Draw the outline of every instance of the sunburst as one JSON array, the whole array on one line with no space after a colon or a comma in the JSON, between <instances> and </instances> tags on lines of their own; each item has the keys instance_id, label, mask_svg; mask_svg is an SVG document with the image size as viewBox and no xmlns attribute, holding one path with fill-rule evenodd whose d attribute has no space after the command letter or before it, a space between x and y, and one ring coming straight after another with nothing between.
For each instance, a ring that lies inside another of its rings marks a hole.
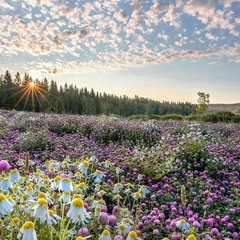
<instances>
[{"instance_id":1,"label":"sunburst","mask_svg":"<svg viewBox=\"0 0 240 240\"><path fill-rule=\"evenodd\" d=\"M47 91L43 89L42 85L37 82L39 81L35 81L32 80L28 81L23 85L21 90L16 93L17 94L23 93L21 97L15 105L15 107L26 97L24 104L24 110L25 110L27 102L31 97L32 107L33 112L35 108L35 98L38 102L40 106L41 102L39 98L39 95L45 100L47 101L49 105L51 105L47 98L45 97L43 93L48 93Z\"/></svg>"}]
</instances>

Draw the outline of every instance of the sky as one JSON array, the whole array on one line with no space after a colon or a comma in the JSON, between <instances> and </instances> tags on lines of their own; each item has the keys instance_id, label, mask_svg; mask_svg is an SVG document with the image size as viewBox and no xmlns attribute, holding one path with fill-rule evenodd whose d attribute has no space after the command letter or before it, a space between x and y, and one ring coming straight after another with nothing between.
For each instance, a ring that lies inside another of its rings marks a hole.
<instances>
[{"instance_id":1,"label":"sky","mask_svg":"<svg viewBox=\"0 0 240 240\"><path fill-rule=\"evenodd\" d=\"M13 75L17 72L27 73L33 78L55 80L59 86L66 83L75 85L79 88L85 87L100 92L104 92L118 96L123 95L131 97L138 96L161 101L189 102L196 103L198 97L197 92L210 93L210 103L240 103L240 1L234 0L114 0L95 0L91 1L79 0L0 0L0 74L4 74L8 69Z\"/></svg>"}]
</instances>

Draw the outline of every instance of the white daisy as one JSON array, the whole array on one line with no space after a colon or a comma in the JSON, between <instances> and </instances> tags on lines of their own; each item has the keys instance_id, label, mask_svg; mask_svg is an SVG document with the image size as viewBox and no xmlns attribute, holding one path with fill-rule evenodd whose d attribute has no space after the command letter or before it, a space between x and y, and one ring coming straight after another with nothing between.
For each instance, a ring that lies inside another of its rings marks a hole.
<instances>
[{"instance_id":1,"label":"white daisy","mask_svg":"<svg viewBox=\"0 0 240 240\"><path fill-rule=\"evenodd\" d=\"M36 205L33 207L34 211L33 213L33 217L38 217L40 219L41 223L43 223L47 220L48 208L48 203L46 199L44 198L39 198Z\"/></svg>"},{"instance_id":2,"label":"white daisy","mask_svg":"<svg viewBox=\"0 0 240 240\"><path fill-rule=\"evenodd\" d=\"M14 207L13 203L10 202L4 194L0 194L0 214L3 215L10 213L13 211L13 205Z\"/></svg>"},{"instance_id":3,"label":"white daisy","mask_svg":"<svg viewBox=\"0 0 240 240\"><path fill-rule=\"evenodd\" d=\"M69 210L67 214L67 218L68 216L72 221L74 223L78 223L80 222L84 224L87 222L90 217L89 213L86 210L84 206L84 201L80 198L78 197L73 199Z\"/></svg>"},{"instance_id":4,"label":"white daisy","mask_svg":"<svg viewBox=\"0 0 240 240\"><path fill-rule=\"evenodd\" d=\"M61 178L59 185L59 189L63 191L73 191L73 186L72 182L70 178Z\"/></svg>"},{"instance_id":5,"label":"white daisy","mask_svg":"<svg viewBox=\"0 0 240 240\"><path fill-rule=\"evenodd\" d=\"M102 178L106 176L106 174L100 170L97 169L95 172L96 173L91 174L94 178L96 183L98 183L102 181Z\"/></svg>"},{"instance_id":6,"label":"white daisy","mask_svg":"<svg viewBox=\"0 0 240 240\"><path fill-rule=\"evenodd\" d=\"M19 240L21 237L21 240L37 240L37 237L36 232L34 228L34 223L30 221L26 221L28 222L25 222L21 228L19 233L17 237Z\"/></svg>"},{"instance_id":7,"label":"white daisy","mask_svg":"<svg viewBox=\"0 0 240 240\"><path fill-rule=\"evenodd\" d=\"M141 238L137 237L137 233L134 231L130 231L127 238L125 239L128 240L141 240Z\"/></svg>"},{"instance_id":8,"label":"white daisy","mask_svg":"<svg viewBox=\"0 0 240 240\"><path fill-rule=\"evenodd\" d=\"M101 235L100 234L99 240L111 240L110 232L108 230L104 230Z\"/></svg>"}]
</instances>

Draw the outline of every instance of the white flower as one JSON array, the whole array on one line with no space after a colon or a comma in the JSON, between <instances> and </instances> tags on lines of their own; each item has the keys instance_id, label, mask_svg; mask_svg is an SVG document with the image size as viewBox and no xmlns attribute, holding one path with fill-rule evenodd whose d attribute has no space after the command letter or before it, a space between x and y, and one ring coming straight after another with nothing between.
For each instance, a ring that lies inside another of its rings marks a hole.
<instances>
[{"instance_id":1,"label":"white flower","mask_svg":"<svg viewBox=\"0 0 240 240\"><path fill-rule=\"evenodd\" d=\"M3 178L1 182L0 180L0 188L6 191L7 190L10 188L14 187L13 186L11 182L8 178Z\"/></svg>"},{"instance_id":2,"label":"white flower","mask_svg":"<svg viewBox=\"0 0 240 240\"><path fill-rule=\"evenodd\" d=\"M111 240L110 232L108 230L104 230L99 238L99 240Z\"/></svg>"},{"instance_id":3,"label":"white flower","mask_svg":"<svg viewBox=\"0 0 240 240\"><path fill-rule=\"evenodd\" d=\"M176 224L177 227L182 230L186 230L189 229L190 224L185 221L187 220L183 219L181 219L177 221Z\"/></svg>"},{"instance_id":4,"label":"white flower","mask_svg":"<svg viewBox=\"0 0 240 240\"><path fill-rule=\"evenodd\" d=\"M94 162L98 161L97 157L94 155L92 155L89 160L90 162Z\"/></svg>"},{"instance_id":5,"label":"white flower","mask_svg":"<svg viewBox=\"0 0 240 240\"><path fill-rule=\"evenodd\" d=\"M84 202L81 198L77 197L78 198L73 199L69 210L67 214L67 218L68 216L72 221L74 223L78 223L80 222L84 224L87 222L90 217L89 213L86 210L84 206Z\"/></svg>"},{"instance_id":6,"label":"white flower","mask_svg":"<svg viewBox=\"0 0 240 240\"><path fill-rule=\"evenodd\" d=\"M59 189L63 191L73 191L73 186L72 182L70 178L62 178L60 181L59 185Z\"/></svg>"},{"instance_id":7,"label":"white flower","mask_svg":"<svg viewBox=\"0 0 240 240\"><path fill-rule=\"evenodd\" d=\"M118 167L116 167L116 174L121 174L119 173L125 172L123 170Z\"/></svg>"},{"instance_id":8,"label":"white flower","mask_svg":"<svg viewBox=\"0 0 240 240\"><path fill-rule=\"evenodd\" d=\"M119 193L123 187L124 186L120 183L116 183L114 186L113 193Z\"/></svg>"},{"instance_id":9,"label":"white flower","mask_svg":"<svg viewBox=\"0 0 240 240\"><path fill-rule=\"evenodd\" d=\"M87 175L87 173L89 166L89 162L86 160L82 161L79 165L79 169L82 174Z\"/></svg>"},{"instance_id":10,"label":"white flower","mask_svg":"<svg viewBox=\"0 0 240 240\"><path fill-rule=\"evenodd\" d=\"M102 209L106 204L104 200L102 199L97 199L99 200L94 200L92 204L92 208L100 207Z\"/></svg>"},{"instance_id":11,"label":"white flower","mask_svg":"<svg viewBox=\"0 0 240 240\"><path fill-rule=\"evenodd\" d=\"M13 169L13 171L12 169L9 175L9 180L12 182L16 182L20 179L20 175L18 170L17 169Z\"/></svg>"},{"instance_id":12,"label":"white flower","mask_svg":"<svg viewBox=\"0 0 240 240\"><path fill-rule=\"evenodd\" d=\"M131 227L128 225L121 223L116 227L118 229L116 230L119 235L125 235L130 231Z\"/></svg>"},{"instance_id":13,"label":"white flower","mask_svg":"<svg viewBox=\"0 0 240 240\"><path fill-rule=\"evenodd\" d=\"M36 205L33 207L34 211L33 213L33 217L38 217L40 219L41 223L45 222L47 220L48 208L48 204L47 200L43 198L39 198Z\"/></svg>"},{"instance_id":14,"label":"white flower","mask_svg":"<svg viewBox=\"0 0 240 240\"><path fill-rule=\"evenodd\" d=\"M139 191L141 194L144 199L146 196L149 192L149 191L145 185L142 185L139 190Z\"/></svg>"},{"instance_id":15,"label":"white flower","mask_svg":"<svg viewBox=\"0 0 240 240\"><path fill-rule=\"evenodd\" d=\"M62 201L64 203L69 203L71 200L71 192L69 191L64 191L62 195L60 196L59 201Z\"/></svg>"},{"instance_id":16,"label":"white flower","mask_svg":"<svg viewBox=\"0 0 240 240\"><path fill-rule=\"evenodd\" d=\"M105 173L100 170L96 170L95 173L91 174L94 178L96 183L98 183L102 181L102 178L106 176Z\"/></svg>"},{"instance_id":17,"label":"white flower","mask_svg":"<svg viewBox=\"0 0 240 240\"><path fill-rule=\"evenodd\" d=\"M113 165L113 162L112 164L110 160L107 160L103 163L105 168L108 168Z\"/></svg>"},{"instance_id":18,"label":"white flower","mask_svg":"<svg viewBox=\"0 0 240 240\"><path fill-rule=\"evenodd\" d=\"M34 223L30 221L26 221L28 222L25 222L20 230L20 231L17 237L19 240L21 237L21 240L37 240L36 232L34 228Z\"/></svg>"},{"instance_id":19,"label":"white flower","mask_svg":"<svg viewBox=\"0 0 240 240\"><path fill-rule=\"evenodd\" d=\"M47 216L47 224L52 225L52 223L56 224L58 220L59 220L62 218L55 213L54 212L53 210L49 210Z\"/></svg>"},{"instance_id":20,"label":"white flower","mask_svg":"<svg viewBox=\"0 0 240 240\"><path fill-rule=\"evenodd\" d=\"M53 181L51 185L51 186L54 190L58 189L60 184L61 178L60 176L56 176Z\"/></svg>"},{"instance_id":21,"label":"white flower","mask_svg":"<svg viewBox=\"0 0 240 240\"><path fill-rule=\"evenodd\" d=\"M3 215L7 214L13 211L13 205L14 207L13 203L10 202L4 194L0 194L0 214Z\"/></svg>"},{"instance_id":22,"label":"white flower","mask_svg":"<svg viewBox=\"0 0 240 240\"><path fill-rule=\"evenodd\" d=\"M33 195L33 190L32 186L28 185L26 188L25 194L29 197L32 197Z\"/></svg>"},{"instance_id":23,"label":"white flower","mask_svg":"<svg viewBox=\"0 0 240 240\"><path fill-rule=\"evenodd\" d=\"M134 231L130 231L127 238L125 239L128 240L141 240L138 236L137 238L137 233Z\"/></svg>"}]
</instances>

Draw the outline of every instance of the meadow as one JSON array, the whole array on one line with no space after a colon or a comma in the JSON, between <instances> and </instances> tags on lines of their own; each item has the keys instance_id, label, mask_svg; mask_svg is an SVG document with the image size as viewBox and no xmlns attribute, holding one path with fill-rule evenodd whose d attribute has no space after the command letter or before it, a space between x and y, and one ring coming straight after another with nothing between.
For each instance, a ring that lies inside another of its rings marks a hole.
<instances>
[{"instance_id":1,"label":"meadow","mask_svg":"<svg viewBox=\"0 0 240 240\"><path fill-rule=\"evenodd\" d=\"M20 112L0 110L0 239L5 240L57 240L74 239L117 240L164 239L183 240L240 239L240 123L213 123L186 121L131 120L117 117L64 115Z\"/></svg>"}]
</instances>

